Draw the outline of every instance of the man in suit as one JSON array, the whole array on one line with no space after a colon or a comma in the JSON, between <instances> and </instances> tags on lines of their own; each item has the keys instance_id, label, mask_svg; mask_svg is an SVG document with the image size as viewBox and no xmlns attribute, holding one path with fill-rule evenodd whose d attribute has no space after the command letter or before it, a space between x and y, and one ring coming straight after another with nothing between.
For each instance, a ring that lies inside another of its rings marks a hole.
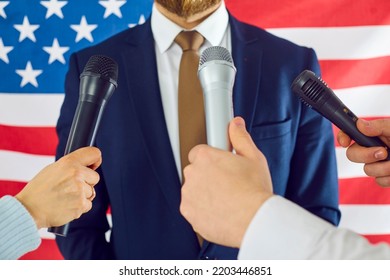
<instances>
[{"instance_id":1,"label":"man in suit","mask_svg":"<svg viewBox=\"0 0 390 280\"><path fill-rule=\"evenodd\" d=\"M101 178L92 210L78 220L71 223L67 238L57 237L57 244L66 259L237 259L238 249L215 245L205 240L200 243L190 224L184 219L179 210L181 197L182 173L179 148L178 117L178 69L182 50L174 40L181 31L195 29L206 39L199 52L213 45L223 46L231 51L237 72L233 93L234 114L244 117L248 129L256 144L264 152L270 165L275 193L284 196L331 223L337 224L339 220L337 177L333 135L330 123L301 103L291 92L290 85L296 76L306 68L319 74L319 67L314 50L298 46L270 34L261 29L241 23L228 13L222 0L197 1L177 0L155 0L150 18L142 25L120 33L99 44L72 54L66 81L66 93L57 127L59 138L58 155L62 155L78 101L79 76L91 55L104 54L116 60L119 66L118 88L107 105L96 139L96 144L102 152L104 160L100 172ZM112 224L110 239L106 241L105 233L110 229L105 213L110 205Z\"/></svg>"}]
</instances>

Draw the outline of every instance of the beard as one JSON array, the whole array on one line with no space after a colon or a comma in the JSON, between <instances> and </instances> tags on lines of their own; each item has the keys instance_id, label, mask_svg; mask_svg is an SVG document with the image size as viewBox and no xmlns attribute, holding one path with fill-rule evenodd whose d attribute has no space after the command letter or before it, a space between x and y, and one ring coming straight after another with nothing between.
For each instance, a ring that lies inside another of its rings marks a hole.
<instances>
[{"instance_id":1,"label":"beard","mask_svg":"<svg viewBox=\"0 0 390 280\"><path fill-rule=\"evenodd\" d=\"M199 13L203 12L208 9L220 3L223 0L155 0L155 2L159 4L163 7L170 12L175 14L182 18L188 18Z\"/></svg>"}]
</instances>

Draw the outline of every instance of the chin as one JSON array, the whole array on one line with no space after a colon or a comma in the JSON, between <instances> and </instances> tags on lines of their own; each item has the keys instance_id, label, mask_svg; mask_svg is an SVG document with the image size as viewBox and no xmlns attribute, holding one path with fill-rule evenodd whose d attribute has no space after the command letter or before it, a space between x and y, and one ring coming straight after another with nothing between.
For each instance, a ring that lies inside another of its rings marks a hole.
<instances>
[{"instance_id":1,"label":"chin","mask_svg":"<svg viewBox=\"0 0 390 280\"><path fill-rule=\"evenodd\" d=\"M201 18L206 15L208 11L216 9L220 4L222 0L156 0L154 1L160 5L168 11L184 19L189 22L194 21Z\"/></svg>"}]
</instances>

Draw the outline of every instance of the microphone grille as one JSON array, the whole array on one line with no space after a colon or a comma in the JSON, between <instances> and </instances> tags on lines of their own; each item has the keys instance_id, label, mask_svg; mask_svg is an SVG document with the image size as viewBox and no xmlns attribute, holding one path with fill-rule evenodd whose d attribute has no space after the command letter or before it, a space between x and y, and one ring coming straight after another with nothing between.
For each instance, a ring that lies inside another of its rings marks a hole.
<instances>
[{"instance_id":1,"label":"microphone grille","mask_svg":"<svg viewBox=\"0 0 390 280\"><path fill-rule=\"evenodd\" d=\"M320 98L324 92L323 86L317 81L319 80L308 80L304 85L302 89L303 89L303 93L311 100L316 103Z\"/></svg>"},{"instance_id":2,"label":"microphone grille","mask_svg":"<svg viewBox=\"0 0 390 280\"><path fill-rule=\"evenodd\" d=\"M94 73L102 75L101 76L114 81L117 82L118 76L118 66L116 62L112 59L109 57L102 55L95 55L91 56L86 65L83 72L89 72Z\"/></svg>"},{"instance_id":3,"label":"microphone grille","mask_svg":"<svg viewBox=\"0 0 390 280\"><path fill-rule=\"evenodd\" d=\"M291 87L293 91L299 98L304 104L310 107L315 106L323 96L323 95L326 90L327 86L325 82L314 74L312 71L306 70L299 75L297 77L292 83Z\"/></svg>"},{"instance_id":4,"label":"microphone grille","mask_svg":"<svg viewBox=\"0 0 390 280\"><path fill-rule=\"evenodd\" d=\"M229 51L225 48L220 46L213 46L204 50L200 58L199 67L203 65L204 63L215 60L222 60L233 64L233 60L231 55Z\"/></svg>"}]
</instances>

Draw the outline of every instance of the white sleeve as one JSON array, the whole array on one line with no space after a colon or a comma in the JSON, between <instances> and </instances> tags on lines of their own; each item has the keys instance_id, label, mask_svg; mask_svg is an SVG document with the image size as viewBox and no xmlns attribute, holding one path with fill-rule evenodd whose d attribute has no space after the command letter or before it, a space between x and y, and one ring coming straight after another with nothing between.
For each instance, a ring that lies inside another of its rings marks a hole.
<instances>
[{"instance_id":1,"label":"white sleeve","mask_svg":"<svg viewBox=\"0 0 390 280\"><path fill-rule=\"evenodd\" d=\"M40 236L36 225L32 217L26 209L16 198L8 195L0 198L0 259L16 259L20 257L24 254L37 248L41 242Z\"/></svg>"},{"instance_id":2,"label":"white sleeve","mask_svg":"<svg viewBox=\"0 0 390 280\"><path fill-rule=\"evenodd\" d=\"M279 196L274 196L266 201L256 214L248 228L242 243L238 258L241 259L266 259L270 260L275 259L384 259L390 259L390 247L386 244L372 245L363 237L351 231L335 227L326 221L321 219L295 204Z\"/></svg>"}]
</instances>

